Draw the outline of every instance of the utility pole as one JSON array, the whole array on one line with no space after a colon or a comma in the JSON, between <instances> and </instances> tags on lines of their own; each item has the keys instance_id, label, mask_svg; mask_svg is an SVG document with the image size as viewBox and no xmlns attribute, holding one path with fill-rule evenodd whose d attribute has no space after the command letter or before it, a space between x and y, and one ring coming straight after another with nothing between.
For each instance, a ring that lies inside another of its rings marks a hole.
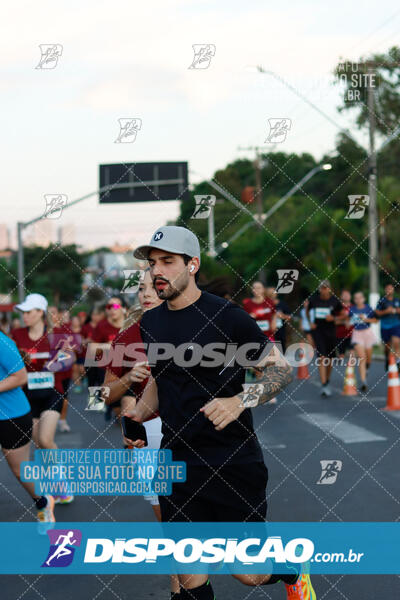
<instances>
[{"instance_id":1,"label":"utility pole","mask_svg":"<svg viewBox=\"0 0 400 600\"><path fill-rule=\"evenodd\" d=\"M369 238L369 298L370 304L374 309L379 298L378 248L378 233L377 196L377 162L375 144L375 132L376 126L375 107L374 88L373 81L375 74L373 65L369 63L368 68L367 101L369 121L369 166L368 185L369 205L368 216Z\"/></svg>"},{"instance_id":2,"label":"utility pole","mask_svg":"<svg viewBox=\"0 0 400 600\"><path fill-rule=\"evenodd\" d=\"M374 309L379 298L379 274L378 265L379 257L378 234L377 190L377 155L375 147L376 118L375 109L375 84L376 72L378 67L385 67L392 68L400 66L398 63L392 62L376 63L372 60L357 64L361 72L366 70L367 103L369 128L369 147L368 160L369 164L368 175L368 189L369 201L368 216L369 250L369 303Z\"/></svg>"},{"instance_id":3,"label":"utility pole","mask_svg":"<svg viewBox=\"0 0 400 600\"><path fill-rule=\"evenodd\" d=\"M208 219L208 243L209 247L208 254L210 257L215 258L216 257L215 242L215 236L214 213L214 206L210 206L210 213Z\"/></svg>"}]
</instances>

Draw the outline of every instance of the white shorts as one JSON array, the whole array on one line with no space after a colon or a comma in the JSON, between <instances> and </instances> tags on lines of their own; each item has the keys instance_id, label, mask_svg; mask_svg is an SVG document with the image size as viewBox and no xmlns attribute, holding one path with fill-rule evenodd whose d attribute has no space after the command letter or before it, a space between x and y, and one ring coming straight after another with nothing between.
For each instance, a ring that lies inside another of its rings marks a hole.
<instances>
[{"instance_id":1,"label":"white shorts","mask_svg":"<svg viewBox=\"0 0 400 600\"><path fill-rule=\"evenodd\" d=\"M360 345L368 349L373 347L377 342L375 335L371 327L365 329L359 330L354 329L352 333L351 343L356 345Z\"/></svg>"},{"instance_id":2,"label":"white shorts","mask_svg":"<svg viewBox=\"0 0 400 600\"><path fill-rule=\"evenodd\" d=\"M160 447L162 437L161 428L161 421L160 417L158 417L142 423L145 426L148 443L145 449L159 449ZM150 502L150 504L154 506L159 504L158 495L144 495L144 499ZM155 469L156 471L156 464Z\"/></svg>"}]
</instances>

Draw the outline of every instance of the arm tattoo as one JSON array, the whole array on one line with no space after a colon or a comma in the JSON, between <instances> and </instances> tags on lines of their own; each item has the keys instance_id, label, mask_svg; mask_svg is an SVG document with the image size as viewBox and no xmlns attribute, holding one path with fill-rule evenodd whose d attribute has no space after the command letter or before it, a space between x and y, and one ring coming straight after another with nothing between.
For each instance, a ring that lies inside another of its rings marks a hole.
<instances>
[{"instance_id":1,"label":"arm tattoo","mask_svg":"<svg viewBox=\"0 0 400 600\"><path fill-rule=\"evenodd\" d=\"M247 394L245 391L238 394L241 399L241 406L246 408L253 407L266 403L282 391L287 385L293 381L292 369L288 363L281 365L270 365L263 368L263 376L259 379L255 385L258 385L263 388L260 394Z\"/></svg>"}]
</instances>

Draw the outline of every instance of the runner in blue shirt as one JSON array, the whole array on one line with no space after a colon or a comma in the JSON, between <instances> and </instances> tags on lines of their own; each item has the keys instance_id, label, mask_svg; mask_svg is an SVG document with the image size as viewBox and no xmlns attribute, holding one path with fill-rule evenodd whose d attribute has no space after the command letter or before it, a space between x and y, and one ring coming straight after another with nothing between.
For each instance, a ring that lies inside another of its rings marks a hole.
<instances>
[{"instance_id":1,"label":"runner in blue shirt","mask_svg":"<svg viewBox=\"0 0 400 600\"><path fill-rule=\"evenodd\" d=\"M2 451L11 470L35 502L38 511L37 516L40 523L55 522L53 511L54 499L49 496L38 496L35 492L33 483L20 481L20 466L22 462L29 461L29 452L32 433L32 415L30 411L30 405L22 389L27 381L27 372L14 341L0 331L0 443Z\"/></svg>"},{"instance_id":2,"label":"runner in blue shirt","mask_svg":"<svg viewBox=\"0 0 400 600\"><path fill-rule=\"evenodd\" d=\"M381 335L385 350L386 360L386 371L388 367L388 354L390 350L394 352L398 358L400 354L400 300L394 296L394 287L391 283L385 284L385 296L380 299L376 307L375 312L381 323Z\"/></svg>"}]
</instances>

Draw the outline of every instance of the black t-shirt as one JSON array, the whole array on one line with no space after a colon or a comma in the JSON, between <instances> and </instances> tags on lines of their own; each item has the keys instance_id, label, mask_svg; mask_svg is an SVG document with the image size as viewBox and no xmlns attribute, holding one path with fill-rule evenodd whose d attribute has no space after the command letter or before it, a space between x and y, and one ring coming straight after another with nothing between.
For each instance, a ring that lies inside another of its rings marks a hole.
<instances>
[{"instance_id":1,"label":"black t-shirt","mask_svg":"<svg viewBox=\"0 0 400 600\"><path fill-rule=\"evenodd\" d=\"M263 460L261 448L254 432L251 411L246 408L237 419L220 431L216 431L212 422L198 410L214 398L230 397L242 392L245 379L245 368L239 365L235 358L225 367L236 353L232 345L223 365L209 367L199 364L199 359L194 366L179 366L171 359L158 359L151 370L157 384L163 438L161 447L173 449L173 460L185 460L188 464L213 465L250 463ZM142 340L146 343L170 343L177 347L185 344L180 354L187 361L196 356L197 344L203 349L208 344L214 343L242 345L248 343L256 343L260 349L256 354L249 352L247 356L253 360L266 353L265 346L270 343L256 323L241 307L207 292L203 292L196 302L181 310L169 310L166 302L144 314L140 323Z\"/></svg>"},{"instance_id":2,"label":"black t-shirt","mask_svg":"<svg viewBox=\"0 0 400 600\"><path fill-rule=\"evenodd\" d=\"M328 299L322 299L318 293L317 295L310 297L308 310L314 309L314 319L317 329L331 335L336 336L335 321L326 321L326 315L338 315L341 311L343 307L340 301L334 296L332 296Z\"/></svg>"},{"instance_id":3,"label":"black t-shirt","mask_svg":"<svg viewBox=\"0 0 400 600\"><path fill-rule=\"evenodd\" d=\"M282 338L283 340L286 336L286 321L277 317L277 329L275 333L275 338L278 339ZM281 312L286 315L289 315L291 312L287 304L284 300L279 299L279 301L276 306L276 311Z\"/></svg>"}]
</instances>

